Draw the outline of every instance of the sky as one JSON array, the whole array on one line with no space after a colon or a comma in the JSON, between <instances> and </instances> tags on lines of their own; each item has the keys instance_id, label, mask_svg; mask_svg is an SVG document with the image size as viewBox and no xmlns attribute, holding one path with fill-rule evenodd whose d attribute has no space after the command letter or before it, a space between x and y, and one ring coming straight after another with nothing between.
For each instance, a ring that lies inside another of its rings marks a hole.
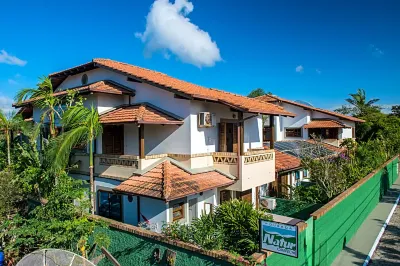
<instances>
[{"instance_id":1,"label":"sky","mask_svg":"<svg viewBox=\"0 0 400 266\"><path fill-rule=\"evenodd\" d=\"M287 99L307 101L317 107L333 109L343 104L349 93L356 92L357 88L365 88L368 98L379 98L382 105L387 106L400 103L400 1L394 0L370 1L366 0L338 1L282 1L170 0L143 0L49 1L7 0L2 2L0 16L0 107L7 111L11 109L12 98L19 89L36 86L38 77L88 62L95 58L108 58L159 71L174 77L201 85L246 95L253 89L260 88Z\"/></svg>"}]
</instances>

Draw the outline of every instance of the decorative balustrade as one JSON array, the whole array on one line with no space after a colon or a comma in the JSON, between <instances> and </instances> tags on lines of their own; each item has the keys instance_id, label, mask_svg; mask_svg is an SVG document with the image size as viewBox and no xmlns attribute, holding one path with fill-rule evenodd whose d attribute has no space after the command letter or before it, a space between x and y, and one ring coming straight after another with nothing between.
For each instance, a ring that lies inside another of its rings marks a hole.
<instances>
[{"instance_id":1,"label":"decorative balustrade","mask_svg":"<svg viewBox=\"0 0 400 266\"><path fill-rule=\"evenodd\" d=\"M95 156L99 158L99 165L110 166L116 165L119 166L132 167L136 169L140 168L139 167L139 161L137 157L138 156L118 156L112 155L98 154Z\"/></svg>"},{"instance_id":2,"label":"decorative balustrade","mask_svg":"<svg viewBox=\"0 0 400 266\"><path fill-rule=\"evenodd\" d=\"M219 164L234 165L238 163L238 157L236 153L222 152L217 152L213 153L213 160L214 164Z\"/></svg>"}]
</instances>

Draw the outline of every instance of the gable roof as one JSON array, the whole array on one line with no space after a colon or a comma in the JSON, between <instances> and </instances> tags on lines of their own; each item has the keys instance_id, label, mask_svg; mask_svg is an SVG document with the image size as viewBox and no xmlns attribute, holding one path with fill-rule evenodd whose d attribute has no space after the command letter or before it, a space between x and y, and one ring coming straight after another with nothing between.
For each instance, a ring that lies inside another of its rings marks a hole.
<instances>
[{"instance_id":1,"label":"gable roof","mask_svg":"<svg viewBox=\"0 0 400 266\"><path fill-rule=\"evenodd\" d=\"M324 109L318 108L304 104L294 101L289 100L273 95L263 95L256 98L264 102L269 103L273 103L282 102L304 108L304 109L309 110L317 111L326 114L331 115L337 117L341 119L357 122L365 122L364 120L354 117L346 115L341 114L336 112Z\"/></svg>"},{"instance_id":2,"label":"gable roof","mask_svg":"<svg viewBox=\"0 0 400 266\"><path fill-rule=\"evenodd\" d=\"M81 86L65 90L54 92L52 96L58 97L62 97L68 95L68 92L73 91L77 93L81 93L94 92L100 93L120 95L124 94L129 95L133 95L135 94L134 90L126 87L120 84L113 81L108 80L104 80ZM25 106L43 98L41 97L37 97L26 100L22 102L12 104L15 107L20 107Z\"/></svg>"},{"instance_id":3,"label":"gable roof","mask_svg":"<svg viewBox=\"0 0 400 266\"><path fill-rule=\"evenodd\" d=\"M207 88L198 85L174 78L162 73L136 66L108 59L102 59L98 58L88 63L59 72L53 73L49 75L54 85L58 85L70 75L74 75L86 71L97 68L103 68L126 75L140 82L144 82L163 89L171 91L184 98L195 100L203 100L217 102L231 107L237 110L245 112L258 113L276 115L290 116L294 117L296 115L287 111L282 107L272 104L266 104L258 99L252 98L215 89Z\"/></svg>"},{"instance_id":4,"label":"gable roof","mask_svg":"<svg viewBox=\"0 0 400 266\"><path fill-rule=\"evenodd\" d=\"M309 122L308 124L304 125L304 128L310 129L313 128L346 128L346 125L338 121L329 119L317 119Z\"/></svg>"},{"instance_id":5,"label":"gable roof","mask_svg":"<svg viewBox=\"0 0 400 266\"><path fill-rule=\"evenodd\" d=\"M228 177L215 170L199 173L192 173L172 162L172 160L166 160L161 162L145 173L138 176L133 176L116 187L113 190L118 192L160 199L161 200L169 201L198 193L219 187L226 186L233 184L236 181Z\"/></svg>"},{"instance_id":6,"label":"gable roof","mask_svg":"<svg viewBox=\"0 0 400 266\"><path fill-rule=\"evenodd\" d=\"M138 103L140 104L128 105L123 105L106 112L100 114L100 122L104 124L127 123L150 124L174 124L179 125L183 124L183 119L175 115L155 106L148 103Z\"/></svg>"}]
</instances>

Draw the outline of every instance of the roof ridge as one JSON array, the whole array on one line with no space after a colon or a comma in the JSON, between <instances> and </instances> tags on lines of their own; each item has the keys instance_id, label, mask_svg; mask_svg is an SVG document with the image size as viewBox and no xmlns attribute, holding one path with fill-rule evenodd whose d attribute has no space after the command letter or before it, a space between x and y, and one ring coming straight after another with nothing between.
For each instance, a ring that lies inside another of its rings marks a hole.
<instances>
[{"instance_id":1,"label":"roof ridge","mask_svg":"<svg viewBox=\"0 0 400 266\"><path fill-rule=\"evenodd\" d=\"M170 168L170 162L167 160L162 163L162 185L163 195L165 199L169 198L170 194L171 194L170 179L170 171L169 166Z\"/></svg>"}]
</instances>

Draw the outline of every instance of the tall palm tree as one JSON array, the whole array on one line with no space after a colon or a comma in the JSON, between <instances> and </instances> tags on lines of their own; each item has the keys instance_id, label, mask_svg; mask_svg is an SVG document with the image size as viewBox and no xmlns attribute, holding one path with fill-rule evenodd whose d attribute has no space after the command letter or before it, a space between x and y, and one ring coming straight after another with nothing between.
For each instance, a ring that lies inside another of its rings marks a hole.
<instances>
[{"instance_id":1,"label":"tall palm tree","mask_svg":"<svg viewBox=\"0 0 400 266\"><path fill-rule=\"evenodd\" d=\"M24 121L20 115L11 114L7 116L0 108L0 131L1 133L2 131L5 136L6 141L7 145L7 158L8 164L10 167L11 163L11 135L13 131L21 129Z\"/></svg>"},{"instance_id":2,"label":"tall palm tree","mask_svg":"<svg viewBox=\"0 0 400 266\"><path fill-rule=\"evenodd\" d=\"M39 79L39 83L37 84L37 88L25 88L19 91L15 98L18 104L29 99L36 99L31 103L35 106L43 110L41 121L42 123L47 116L49 121L50 131L50 135L53 139L56 135L55 119L56 115L61 120L61 115L59 111L57 111L57 106L59 106L62 101L62 99L54 96L53 93L54 92L52 83L49 77L44 76Z\"/></svg>"},{"instance_id":3,"label":"tall palm tree","mask_svg":"<svg viewBox=\"0 0 400 266\"><path fill-rule=\"evenodd\" d=\"M379 101L379 99L372 99L368 101L366 99L366 94L364 89L358 89L356 94L348 94L352 97L345 100L356 108L356 115L362 116L363 115L369 110L379 110L379 107L374 105L375 103Z\"/></svg>"},{"instance_id":4,"label":"tall palm tree","mask_svg":"<svg viewBox=\"0 0 400 266\"><path fill-rule=\"evenodd\" d=\"M94 214L95 200L94 173L94 141L96 137L102 133L102 126L100 123L99 115L96 109L92 106L90 109L83 106L72 106L62 115L62 123L64 131L61 135L54 140L53 152L54 156L53 167L56 169L65 169L69 160L69 156L73 148L80 144L86 143L89 147L89 167L90 177L91 199L91 204L92 214Z\"/></svg>"}]
</instances>

